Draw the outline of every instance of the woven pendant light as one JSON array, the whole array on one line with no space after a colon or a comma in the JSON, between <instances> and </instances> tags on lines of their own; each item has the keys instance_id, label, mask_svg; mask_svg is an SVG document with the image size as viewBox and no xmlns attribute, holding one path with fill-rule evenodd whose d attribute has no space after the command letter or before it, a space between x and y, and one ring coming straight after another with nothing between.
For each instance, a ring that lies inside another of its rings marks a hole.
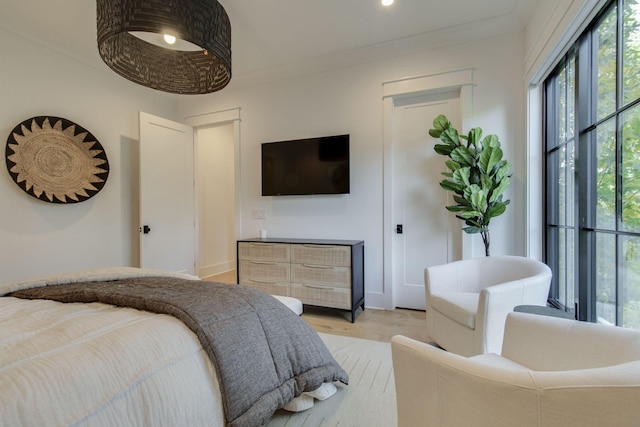
<instances>
[{"instance_id":1,"label":"woven pendant light","mask_svg":"<svg viewBox=\"0 0 640 427\"><path fill-rule=\"evenodd\" d=\"M140 85L167 92L181 94L203 94L217 91L225 87L231 79L231 27L227 13L216 0L97 0L97 32L98 50L104 62L118 74ZM197 50L178 50L152 43L134 35L138 33L157 35L168 34L194 45Z\"/></svg>"}]
</instances>

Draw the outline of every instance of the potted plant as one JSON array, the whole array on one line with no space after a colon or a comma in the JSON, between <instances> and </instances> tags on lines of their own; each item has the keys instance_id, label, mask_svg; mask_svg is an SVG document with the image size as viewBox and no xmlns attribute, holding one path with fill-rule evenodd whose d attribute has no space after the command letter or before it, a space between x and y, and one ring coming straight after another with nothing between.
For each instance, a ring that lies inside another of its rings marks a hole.
<instances>
[{"instance_id":1,"label":"potted plant","mask_svg":"<svg viewBox=\"0 0 640 427\"><path fill-rule=\"evenodd\" d=\"M467 136L460 135L444 115L440 115L434 119L433 128L429 130L429 135L439 139L443 142L434 146L436 153L449 157L445 164L449 170L441 174L447 177L440 182L441 188L452 192L455 205L445 207L465 223L464 232L471 234L480 233L484 244L486 257L490 255L490 237L489 226L491 219L503 214L510 200L503 200L503 194L510 184L510 163L504 159L499 139L496 135L490 135L482 139L482 131L479 127L471 129Z\"/></svg>"}]
</instances>

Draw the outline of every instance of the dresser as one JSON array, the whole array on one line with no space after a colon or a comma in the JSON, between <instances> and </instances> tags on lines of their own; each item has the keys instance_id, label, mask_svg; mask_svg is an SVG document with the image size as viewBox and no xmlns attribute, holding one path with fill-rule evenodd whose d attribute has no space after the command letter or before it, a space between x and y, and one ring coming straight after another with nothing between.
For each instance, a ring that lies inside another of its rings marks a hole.
<instances>
[{"instance_id":1,"label":"dresser","mask_svg":"<svg viewBox=\"0 0 640 427\"><path fill-rule=\"evenodd\" d=\"M351 240L268 238L251 238L237 241L237 273L238 283L259 289L269 294L294 297L301 300L303 304L347 310L351 312L351 321L354 322L356 309L360 306L364 311L364 242Z\"/></svg>"}]
</instances>

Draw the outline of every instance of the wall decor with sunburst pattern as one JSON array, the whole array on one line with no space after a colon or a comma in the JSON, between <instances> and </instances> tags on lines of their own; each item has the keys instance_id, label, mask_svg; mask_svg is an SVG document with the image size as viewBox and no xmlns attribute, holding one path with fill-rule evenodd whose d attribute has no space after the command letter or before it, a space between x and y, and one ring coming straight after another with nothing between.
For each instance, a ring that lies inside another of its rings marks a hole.
<instances>
[{"instance_id":1,"label":"wall decor with sunburst pattern","mask_svg":"<svg viewBox=\"0 0 640 427\"><path fill-rule=\"evenodd\" d=\"M48 116L39 116L25 120L12 130L7 140L5 153L8 172L16 184L29 195L46 202L62 204L83 202L96 194L105 186L109 172L109 166L106 154L102 146L92 134L82 127L64 118Z\"/></svg>"}]
</instances>

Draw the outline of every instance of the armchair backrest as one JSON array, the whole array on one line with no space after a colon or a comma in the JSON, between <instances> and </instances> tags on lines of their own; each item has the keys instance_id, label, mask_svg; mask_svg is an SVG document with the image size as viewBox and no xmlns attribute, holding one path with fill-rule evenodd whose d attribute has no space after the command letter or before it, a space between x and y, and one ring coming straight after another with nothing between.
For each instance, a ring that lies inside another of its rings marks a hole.
<instances>
[{"instance_id":1,"label":"armchair backrest","mask_svg":"<svg viewBox=\"0 0 640 427\"><path fill-rule=\"evenodd\" d=\"M522 313L511 313L507 316L502 349L502 356L535 371L557 371L596 368L611 366L640 360L640 331L607 325Z\"/></svg>"},{"instance_id":2,"label":"armchair backrest","mask_svg":"<svg viewBox=\"0 0 640 427\"><path fill-rule=\"evenodd\" d=\"M435 266L429 267L425 269L425 285L427 294L438 292L479 292L480 277L479 270L479 264L475 258L468 260L463 260Z\"/></svg>"},{"instance_id":3,"label":"armchair backrest","mask_svg":"<svg viewBox=\"0 0 640 427\"><path fill-rule=\"evenodd\" d=\"M550 280L551 274L550 269L545 264L533 259L517 256L489 256L457 261L436 266L425 268L425 283L427 294L440 291L451 292L479 292L486 287L540 275Z\"/></svg>"},{"instance_id":4,"label":"armchair backrest","mask_svg":"<svg viewBox=\"0 0 640 427\"><path fill-rule=\"evenodd\" d=\"M443 427L472 426L477 427L512 426L525 427L554 427L577 426L586 427L617 426L637 426L640 417L640 361L599 369L570 370L565 372L539 372L515 365L499 356L466 358L405 337L395 336L391 340L398 412L398 427L426 426ZM571 322L567 320L529 314L543 320ZM548 347L541 347L531 352L544 352ZM521 336L520 342L528 341L530 336Z\"/></svg>"},{"instance_id":5,"label":"armchair backrest","mask_svg":"<svg viewBox=\"0 0 640 427\"><path fill-rule=\"evenodd\" d=\"M551 272L548 266L541 262L534 259L517 256L492 256L478 259L478 273L480 277L480 287L483 288L526 278L531 278L539 276L551 277Z\"/></svg>"}]
</instances>

